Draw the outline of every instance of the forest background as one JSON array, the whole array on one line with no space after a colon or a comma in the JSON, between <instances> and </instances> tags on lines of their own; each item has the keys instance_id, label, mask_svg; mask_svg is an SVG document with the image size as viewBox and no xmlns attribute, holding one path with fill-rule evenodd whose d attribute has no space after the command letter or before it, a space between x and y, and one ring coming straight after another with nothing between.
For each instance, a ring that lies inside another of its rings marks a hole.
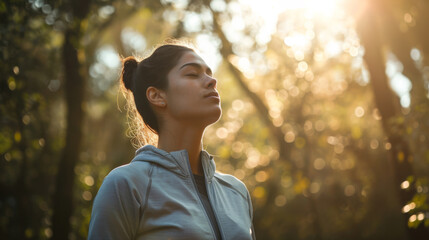
<instances>
[{"instance_id":1,"label":"forest background","mask_svg":"<svg viewBox=\"0 0 429 240\"><path fill-rule=\"evenodd\" d=\"M218 171L232 174L245 182L253 198L255 231L258 239L429 239L429 105L428 97L429 73L429 2L425 0L263 0L164 0L158 1L128 0L0 0L0 239L86 239L92 202L105 175L115 167L130 162L135 151L129 137L134 134L129 128L124 99L119 91L120 56L145 56L158 44L169 38L186 38L198 48L202 56L215 71L222 100L223 115L219 122L206 130L204 147L215 156Z\"/></svg>"}]
</instances>

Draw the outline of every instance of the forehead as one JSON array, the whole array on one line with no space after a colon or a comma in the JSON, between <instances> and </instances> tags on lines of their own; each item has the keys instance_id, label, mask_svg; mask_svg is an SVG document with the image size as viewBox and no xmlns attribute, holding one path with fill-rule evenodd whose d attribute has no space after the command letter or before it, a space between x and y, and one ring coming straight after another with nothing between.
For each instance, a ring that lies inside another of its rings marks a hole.
<instances>
[{"instance_id":1,"label":"forehead","mask_svg":"<svg viewBox=\"0 0 429 240\"><path fill-rule=\"evenodd\" d=\"M196 53L192 51L188 51L184 53L179 60L176 66L176 68L180 68L183 65L187 63L196 63L201 65L204 67L208 67L204 60Z\"/></svg>"}]
</instances>

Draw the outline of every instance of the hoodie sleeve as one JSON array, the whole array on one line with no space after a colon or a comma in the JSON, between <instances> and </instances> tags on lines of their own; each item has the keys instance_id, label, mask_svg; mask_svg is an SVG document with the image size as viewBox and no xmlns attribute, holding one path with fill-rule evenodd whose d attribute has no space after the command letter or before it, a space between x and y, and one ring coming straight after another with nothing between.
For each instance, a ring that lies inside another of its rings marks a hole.
<instances>
[{"instance_id":1,"label":"hoodie sleeve","mask_svg":"<svg viewBox=\"0 0 429 240\"><path fill-rule=\"evenodd\" d=\"M114 170L105 178L100 188L94 201L90 223L88 237L89 240L102 239L108 240L109 239L134 239L138 231L140 210L143 205L142 200L142 196L138 192L146 191L136 186L130 173L128 172L122 167Z\"/></svg>"}]
</instances>

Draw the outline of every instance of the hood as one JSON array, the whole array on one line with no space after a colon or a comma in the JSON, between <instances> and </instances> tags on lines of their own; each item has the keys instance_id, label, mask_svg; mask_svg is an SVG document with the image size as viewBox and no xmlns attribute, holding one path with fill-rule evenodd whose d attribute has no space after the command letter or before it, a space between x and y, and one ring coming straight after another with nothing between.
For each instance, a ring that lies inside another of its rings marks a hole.
<instances>
[{"instance_id":1,"label":"hood","mask_svg":"<svg viewBox=\"0 0 429 240\"><path fill-rule=\"evenodd\" d=\"M147 162L158 165L175 173L184 176L188 177L192 174L189 162L189 156L187 150L181 150L177 151L169 152L159 149L154 146L150 145L145 145L137 150L134 158L131 162L138 161ZM213 157L204 150L201 150L201 159L205 177L207 180L211 180L213 177L216 169Z\"/></svg>"}]
</instances>

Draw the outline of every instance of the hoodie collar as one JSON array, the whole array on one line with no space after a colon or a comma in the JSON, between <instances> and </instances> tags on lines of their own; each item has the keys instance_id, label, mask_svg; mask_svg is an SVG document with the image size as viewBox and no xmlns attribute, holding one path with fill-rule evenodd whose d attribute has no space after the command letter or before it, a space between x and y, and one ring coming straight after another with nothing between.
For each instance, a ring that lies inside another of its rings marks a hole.
<instances>
[{"instance_id":1,"label":"hoodie collar","mask_svg":"<svg viewBox=\"0 0 429 240\"><path fill-rule=\"evenodd\" d=\"M159 165L167 169L180 175L189 177L191 173L192 174L189 163L189 156L187 150L181 150L177 151L169 152L159 149L152 145L145 145L137 150L135 157L132 161L139 161L148 162ZM202 150L200 155L204 172L205 178L210 181L213 177L216 169L215 163L212 156L204 150Z\"/></svg>"}]
</instances>

